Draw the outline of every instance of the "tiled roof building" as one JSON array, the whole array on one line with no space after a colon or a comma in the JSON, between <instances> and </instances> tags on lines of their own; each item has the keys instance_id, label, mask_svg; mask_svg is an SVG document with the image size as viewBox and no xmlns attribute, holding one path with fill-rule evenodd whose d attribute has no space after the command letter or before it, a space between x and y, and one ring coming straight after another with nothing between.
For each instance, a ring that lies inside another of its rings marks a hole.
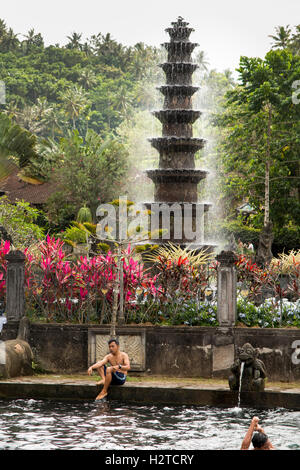
<instances>
[{"instance_id":1,"label":"tiled roof building","mask_svg":"<svg viewBox=\"0 0 300 470\"><path fill-rule=\"evenodd\" d=\"M30 203L30 204L37 205L45 204L50 196L56 191L56 184L50 181L33 184L28 182L23 181L18 175L19 171L19 168L15 168L10 175L4 178L0 182L0 196L7 195L7 196L11 202L15 202L17 200L23 200Z\"/></svg>"}]
</instances>

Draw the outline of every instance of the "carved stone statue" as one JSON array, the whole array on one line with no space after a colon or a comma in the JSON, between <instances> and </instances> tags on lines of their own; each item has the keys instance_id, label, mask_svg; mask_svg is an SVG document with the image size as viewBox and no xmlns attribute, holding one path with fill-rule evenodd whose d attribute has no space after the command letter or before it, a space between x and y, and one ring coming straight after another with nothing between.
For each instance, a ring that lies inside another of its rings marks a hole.
<instances>
[{"instance_id":1,"label":"carved stone statue","mask_svg":"<svg viewBox=\"0 0 300 470\"><path fill-rule=\"evenodd\" d=\"M244 365L241 386L241 391L257 391L261 392L264 391L266 372L264 363L261 360L257 359L258 350L252 347L251 343L246 343L240 348L238 348L238 356L231 368L232 373L229 377L229 385L231 390L239 390L241 368L242 362Z\"/></svg>"},{"instance_id":2,"label":"carved stone statue","mask_svg":"<svg viewBox=\"0 0 300 470\"><path fill-rule=\"evenodd\" d=\"M1 350L0 351L0 378L8 378L26 375L32 375L33 371L32 366L33 354L29 344L28 345L29 327L29 320L24 316L20 321L18 335L16 339L4 341L0 343Z\"/></svg>"}]
</instances>

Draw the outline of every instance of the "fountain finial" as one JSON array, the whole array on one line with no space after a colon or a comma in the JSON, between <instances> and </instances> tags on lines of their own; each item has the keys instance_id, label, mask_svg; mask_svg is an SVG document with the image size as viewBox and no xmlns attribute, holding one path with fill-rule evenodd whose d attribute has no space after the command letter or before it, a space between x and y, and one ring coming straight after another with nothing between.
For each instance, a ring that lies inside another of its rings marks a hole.
<instances>
[{"instance_id":1,"label":"fountain finial","mask_svg":"<svg viewBox=\"0 0 300 470\"><path fill-rule=\"evenodd\" d=\"M187 22L183 20L185 19L181 16L178 16L177 20L175 22L171 22L171 24L174 28L185 27L186 27L190 24Z\"/></svg>"},{"instance_id":2,"label":"fountain finial","mask_svg":"<svg viewBox=\"0 0 300 470\"><path fill-rule=\"evenodd\" d=\"M185 21L184 21L183 17L179 16L175 22L171 22L171 27L170 27L164 30L170 35L172 41L189 41L189 38L190 34L195 30L192 28L188 27L189 23Z\"/></svg>"}]
</instances>

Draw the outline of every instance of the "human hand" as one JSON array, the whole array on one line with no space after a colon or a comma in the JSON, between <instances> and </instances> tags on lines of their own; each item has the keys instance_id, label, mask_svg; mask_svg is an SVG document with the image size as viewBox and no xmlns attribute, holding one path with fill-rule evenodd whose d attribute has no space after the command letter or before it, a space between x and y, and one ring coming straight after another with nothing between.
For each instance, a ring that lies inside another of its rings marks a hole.
<instances>
[{"instance_id":1,"label":"human hand","mask_svg":"<svg viewBox=\"0 0 300 470\"><path fill-rule=\"evenodd\" d=\"M257 417L253 417L252 420L252 422L256 428L258 426L259 418Z\"/></svg>"},{"instance_id":2,"label":"human hand","mask_svg":"<svg viewBox=\"0 0 300 470\"><path fill-rule=\"evenodd\" d=\"M118 371L119 370L119 366L117 365L113 366L112 367L113 372L114 371Z\"/></svg>"},{"instance_id":3,"label":"human hand","mask_svg":"<svg viewBox=\"0 0 300 470\"><path fill-rule=\"evenodd\" d=\"M263 429L258 423L255 428L255 429L257 432L261 432L264 433Z\"/></svg>"},{"instance_id":4,"label":"human hand","mask_svg":"<svg viewBox=\"0 0 300 470\"><path fill-rule=\"evenodd\" d=\"M93 371L92 367L93 366L89 367L88 372L87 370L88 375L91 375Z\"/></svg>"}]
</instances>

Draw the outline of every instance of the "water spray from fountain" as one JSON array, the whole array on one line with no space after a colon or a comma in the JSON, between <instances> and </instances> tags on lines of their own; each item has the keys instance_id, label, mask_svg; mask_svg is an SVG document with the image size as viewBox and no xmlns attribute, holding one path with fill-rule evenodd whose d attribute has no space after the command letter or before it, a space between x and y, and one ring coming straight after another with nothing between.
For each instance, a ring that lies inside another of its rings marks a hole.
<instances>
[{"instance_id":1,"label":"water spray from fountain","mask_svg":"<svg viewBox=\"0 0 300 470\"><path fill-rule=\"evenodd\" d=\"M192 62L191 55L198 44L190 41L189 37L193 30L181 16L166 30L170 37L170 42L163 43L163 47L168 51L167 61L159 65L166 75L166 84L158 87L164 98L163 109L152 112L162 125L162 137L157 137L150 139L151 144L159 153L159 167L155 169L147 169L147 175L154 183L154 202L163 203L171 207L174 202L181 205L182 216L180 220L184 220L184 205L188 203L193 207L191 219L194 227L196 226L196 220L197 206L201 205L205 215L212 204L198 202L198 194L197 187L200 181L206 179L207 171L195 167L195 153L205 146L205 139L193 136L193 125L200 116L202 112L192 109L192 97L199 88L192 85L192 76L198 65ZM170 241L194 249L207 248L211 250L213 246L206 243L200 245L197 241L193 244L183 237L179 239L174 236L175 230L173 225L170 230Z\"/></svg>"}]
</instances>

